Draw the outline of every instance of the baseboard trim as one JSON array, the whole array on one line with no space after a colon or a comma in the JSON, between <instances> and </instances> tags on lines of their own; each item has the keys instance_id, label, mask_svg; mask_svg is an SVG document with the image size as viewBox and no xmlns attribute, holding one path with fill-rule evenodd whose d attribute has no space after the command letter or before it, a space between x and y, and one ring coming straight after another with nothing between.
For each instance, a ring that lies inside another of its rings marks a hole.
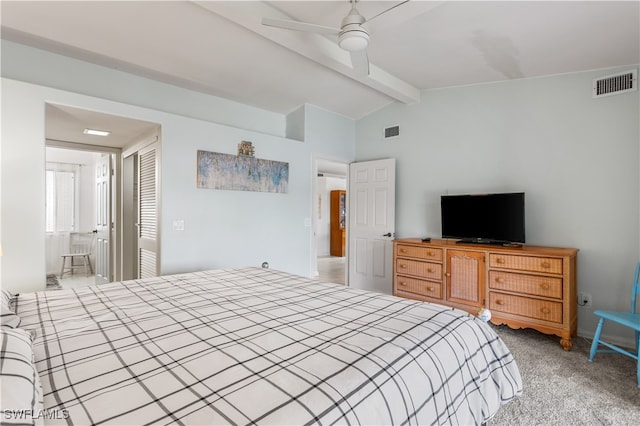
<instances>
[{"instance_id":1,"label":"baseboard trim","mask_svg":"<svg viewBox=\"0 0 640 426\"><path fill-rule=\"evenodd\" d=\"M629 338L617 335L602 333L601 335L601 339L609 343L620 346L624 348L628 348L632 349L635 348L635 344L633 340L633 337ZM578 331L578 336L592 341L595 333L595 331L591 331L583 330L579 328Z\"/></svg>"}]
</instances>

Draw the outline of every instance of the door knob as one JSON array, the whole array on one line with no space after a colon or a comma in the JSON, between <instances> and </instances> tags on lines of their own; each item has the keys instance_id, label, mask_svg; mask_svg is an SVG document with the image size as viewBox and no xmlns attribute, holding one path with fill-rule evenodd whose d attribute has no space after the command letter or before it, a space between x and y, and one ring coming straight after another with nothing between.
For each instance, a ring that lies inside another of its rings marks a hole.
<instances>
[{"instance_id":1,"label":"door knob","mask_svg":"<svg viewBox=\"0 0 640 426\"><path fill-rule=\"evenodd\" d=\"M393 234L389 232L385 234L382 235L385 237L391 237L392 235Z\"/></svg>"}]
</instances>

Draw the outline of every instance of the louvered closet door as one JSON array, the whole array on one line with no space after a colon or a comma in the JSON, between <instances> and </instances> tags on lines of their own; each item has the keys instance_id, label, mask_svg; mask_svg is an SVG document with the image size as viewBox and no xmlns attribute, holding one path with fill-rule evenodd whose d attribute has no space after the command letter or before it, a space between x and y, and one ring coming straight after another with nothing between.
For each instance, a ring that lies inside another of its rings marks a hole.
<instances>
[{"instance_id":1,"label":"louvered closet door","mask_svg":"<svg viewBox=\"0 0 640 426\"><path fill-rule=\"evenodd\" d=\"M158 219L158 185L157 142L156 142L140 150L138 154L139 210L138 234L139 238L138 245L138 270L139 278L153 277L159 275L158 266L158 243L157 239Z\"/></svg>"}]
</instances>

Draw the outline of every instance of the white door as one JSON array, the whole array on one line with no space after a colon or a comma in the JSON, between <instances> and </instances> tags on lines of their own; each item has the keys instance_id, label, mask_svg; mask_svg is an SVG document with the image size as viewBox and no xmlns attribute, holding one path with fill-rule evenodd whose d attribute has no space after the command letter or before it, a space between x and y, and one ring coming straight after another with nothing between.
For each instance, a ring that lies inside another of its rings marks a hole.
<instances>
[{"instance_id":1,"label":"white door","mask_svg":"<svg viewBox=\"0 0 640 426\"><path fill-rule=\"evenodd\" d=\"M155 142L138 151L138 181L139 185L138 198L138 278L154 277L159 275L158 264L158 240L157 236L158 212L157 204L158 200L158 173L157 158L158 142Z\"/></svg>"},{"instance_id":2,"label":"white door","mask_svg":"<svg viewBox=\"0 0 640 426\"><path fill-rule=\"evenodd\" d=\"M96 239L95 262L95 280L96 284L106 283L111 282L110 251L110 241L112 225L111 222L111 179L112 173L111 154L102 154L101 158L96 164L96 228L97 234Z\"/></svg>"},{"instance_id":3,"label":"white door","mask_svg":"<svg viewBox=\"0 0 640 426\"><path fill-rule=\"evenodd\" d=\"M388 294L392 294L393 258L393 240L395 232L395 159L386 159L354 163L350 165L348 194L349 198L348 254L349 274L349 286Z\"/></svg>"}]
</instances>

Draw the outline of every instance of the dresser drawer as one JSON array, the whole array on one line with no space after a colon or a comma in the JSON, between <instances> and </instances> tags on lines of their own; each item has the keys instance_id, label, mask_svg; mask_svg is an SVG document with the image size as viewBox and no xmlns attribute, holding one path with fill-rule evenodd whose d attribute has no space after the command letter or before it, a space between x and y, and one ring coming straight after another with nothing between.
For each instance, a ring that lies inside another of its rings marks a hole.
<instances>
[{"instance_id":1,"label":"dresser drawer","mask_svg":"<svg viewBox=\"0 0 640 426\"><path fill-rule=\"evenodd\" d=\"M443 253L442 249L438 248L424 247L420 247L405 245L398 244L396 247L396 252L397 256L402 257L407 257L418 258L428 260L436 260L438 261L443 259Z\"/></svg>"},{"instance_id":2,"label":"dresser drawer","mask_svg":"<svg viewBox=\"0 0 640 426\"><path fill-rule=\"evenodd\" d=\"M562 299L562 279L560 278L512 273L491 270L489 273L489 288L491 289L508 291L528 294L553 298Z\"/></svg>"},{"instance_id":3,"label":"dresser drawer","mask_svg":"<svg viewBox=\"0 0 640 426\"><path fill-rule=\"evenodd\" d=\"M427 281L399 275L398 274L396 282L396 291L412 293L440 299L442 298L442 286L440 283Z\"/></svg>"},{"instance_id":4,"label":"dresser drawer","mask_svg":"<svg viewBox=\"0 0 640 426\"><path fill-rule=\"evenodd\" d=\"M531 298L510 295L494 292L489 292L489 309L498 312L502 312L558 323L562 323L562 303Z\"/></svg>"},{"instance_id":5,"label":"dresser drawer","mask_svg":"<svg viewBox=\"0 0 640 426\"><path fill-rule=\"evenodd\" d=\"M425 262L403 259L396 259L396 274L406 274L436 280L442 280L442 265L438 263Z\"/></svg>"},{"instance_id":6,"label":"dresser drawer","mask_svg":"<svg viewBox=\"0 0 640 426\"><path fill-rule=\"evenodd\" d=\"M563 270L563 266L562 259L556 258L526 256L514 255L491 253L489 256L489 263L490 267L495 268L512 269L525 271L540 272L555 274L562 274Z\"/></svg>"}]
</instances>

